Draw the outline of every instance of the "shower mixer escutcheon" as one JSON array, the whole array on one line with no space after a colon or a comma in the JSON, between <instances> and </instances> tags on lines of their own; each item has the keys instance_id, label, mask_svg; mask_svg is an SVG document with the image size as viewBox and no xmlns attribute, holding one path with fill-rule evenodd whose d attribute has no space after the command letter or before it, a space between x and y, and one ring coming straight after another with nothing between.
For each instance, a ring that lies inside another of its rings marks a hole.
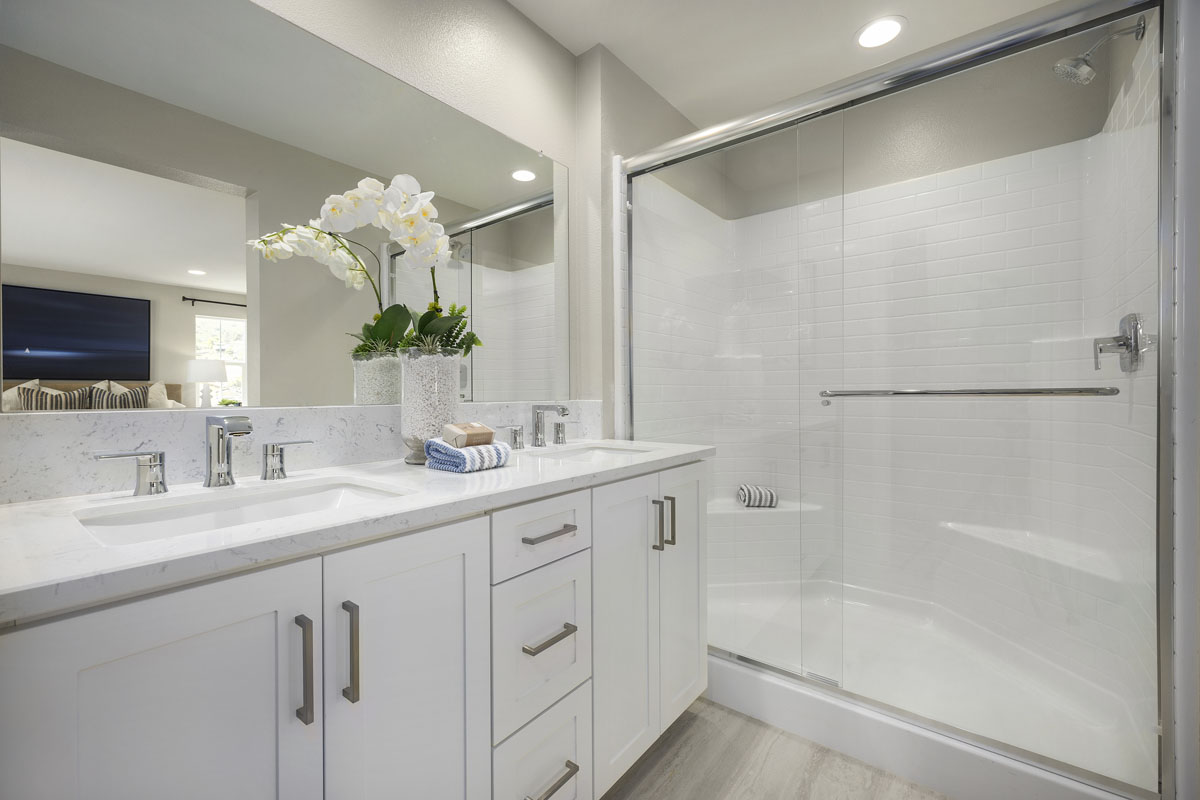
<instances>
[{"instance_id":1,"label":"shower mixer escutcheon","mask_svg":"<svg viewBox=\"0 0 1200 800\"><path fill-rule=\"evenodd\" d=\"M1094 369L1098 371L1101 367L1101 355L1107 353L1120 353L1119 361L1122 372L1129 373L1136 372L1142 365L1144 353L1156 347L1158 338L1145 332L1141 315L1131 312L1121 319L1118 336L1112 337L1101 337L1093 340Z\"/></svg>"}]
</instances>

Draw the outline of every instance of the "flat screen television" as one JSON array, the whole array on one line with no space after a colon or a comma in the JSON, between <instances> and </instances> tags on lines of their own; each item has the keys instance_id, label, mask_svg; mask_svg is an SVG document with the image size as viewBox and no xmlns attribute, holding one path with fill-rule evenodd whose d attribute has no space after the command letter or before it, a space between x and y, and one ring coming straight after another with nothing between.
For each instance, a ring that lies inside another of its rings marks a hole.
<instances>
[{"instance_id":1,"label":"flat screen television","mask_svg":"<svg viewBox=\"0 0 1200 800\"><path fill-rule=\"evenodd\" d=\"M150 300L9 285L2 286L2 370L4 379L85 380L115 380L148 381L150 377Z\"/></svg>"}]
</instances>

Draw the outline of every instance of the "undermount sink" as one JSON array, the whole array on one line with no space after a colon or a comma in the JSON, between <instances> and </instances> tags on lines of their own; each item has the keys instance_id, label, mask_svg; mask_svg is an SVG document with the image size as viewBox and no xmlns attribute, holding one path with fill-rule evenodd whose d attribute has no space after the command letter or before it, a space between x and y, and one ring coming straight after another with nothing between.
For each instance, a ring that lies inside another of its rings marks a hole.
<instances>
[{"instance_id":1,"label":"undermount sink","mask_svg":"<svg viewBox=\"0 0 1200 800\"><path fill-rule=\"evenodd\" d=\"M239 525L337 509L346 509L411 493L339 480L301 483L281 487L215 490L211 493L185 499L161 498L118 505L99 510L76 512L76 518L98 542L110 546L129 545L196 533L217 531Z\"/></svg>"},{"instance_id":2,"label":"undermount sink","mask_svg":"<svg viewBox=\"0 0 1200 800\"><path fill-rule=\"evenodd\" d=\"M609 463L629 461L638 456L658 449L650 446L605 443L560 446L552 449L526 451L526 454L532 457L568 462L587 463Z\"/></svg>"}]
</instances>

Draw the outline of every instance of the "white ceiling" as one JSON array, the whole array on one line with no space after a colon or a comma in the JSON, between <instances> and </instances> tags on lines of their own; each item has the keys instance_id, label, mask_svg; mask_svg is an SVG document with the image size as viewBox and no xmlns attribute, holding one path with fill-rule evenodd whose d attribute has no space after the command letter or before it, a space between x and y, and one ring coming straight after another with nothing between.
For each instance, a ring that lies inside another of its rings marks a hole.
<instances>
[{"instance_id":1,"label":"white ceiling","mask_svg":"<svg viewBox=\"0 0 1200 800\"><path fill-rule=\"evenodd\" d=\"M0 43L97 78L384 177L403 171L416 175L427 188L474 209L486 208L552 188L552 162L500 133L245 0L38 0L0 5ZM534 171L539 179L528 184L512 180L511 172L521 168Z\"/></svg>"},{"instance_id":2,"label":"white ceiling","mask_svg":"<svg viewBox=\"0 0 1200 800\"><path fill-rule=\"evenodd\" d=\"M1049 4L1046 0L744 0L734 3L722 0L508 0L513 5L578 56L598 43L605 46L698 127L718 123L762 108ZM856 45L856 33L868 21L887 15L902 15L909 21L897 40L869 51Z\"/></svg>"},{"instance_id":3,"label":"white ceiling","mask_svg":"<svg viewBox=\"0 0 1200 800\"><path fill-rule=\"evenodd\" d=\"M245 201L241 197L225 194L0 137L0 261L32 267L68 271L241 294L246 292ZM206 276L189 276L187 269L205 270Z\"/></svg>"}]
</instances>

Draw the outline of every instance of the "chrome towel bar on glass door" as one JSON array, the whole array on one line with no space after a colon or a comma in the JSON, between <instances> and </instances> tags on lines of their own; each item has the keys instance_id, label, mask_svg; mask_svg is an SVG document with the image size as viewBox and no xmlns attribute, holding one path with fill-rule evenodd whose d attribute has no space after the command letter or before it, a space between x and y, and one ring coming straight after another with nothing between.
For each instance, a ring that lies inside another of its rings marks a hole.
<instances>
[{"instance_id":1,"label":"chrome towel bar on glass door","mask_svg":"<svg viewBox=\"0 0 1200 800\"><path fill-rule=\"evenodd\" d=\"M1114 396L1119 394L1119 389L1115 387L1072 387L1070 388L1030 388L1008 389L894 389L872 390L823 390L818 395L824 398L847 397L929 396L1014 396L1018 397L1031 396Z\"/></svg>"}]
</instances>

